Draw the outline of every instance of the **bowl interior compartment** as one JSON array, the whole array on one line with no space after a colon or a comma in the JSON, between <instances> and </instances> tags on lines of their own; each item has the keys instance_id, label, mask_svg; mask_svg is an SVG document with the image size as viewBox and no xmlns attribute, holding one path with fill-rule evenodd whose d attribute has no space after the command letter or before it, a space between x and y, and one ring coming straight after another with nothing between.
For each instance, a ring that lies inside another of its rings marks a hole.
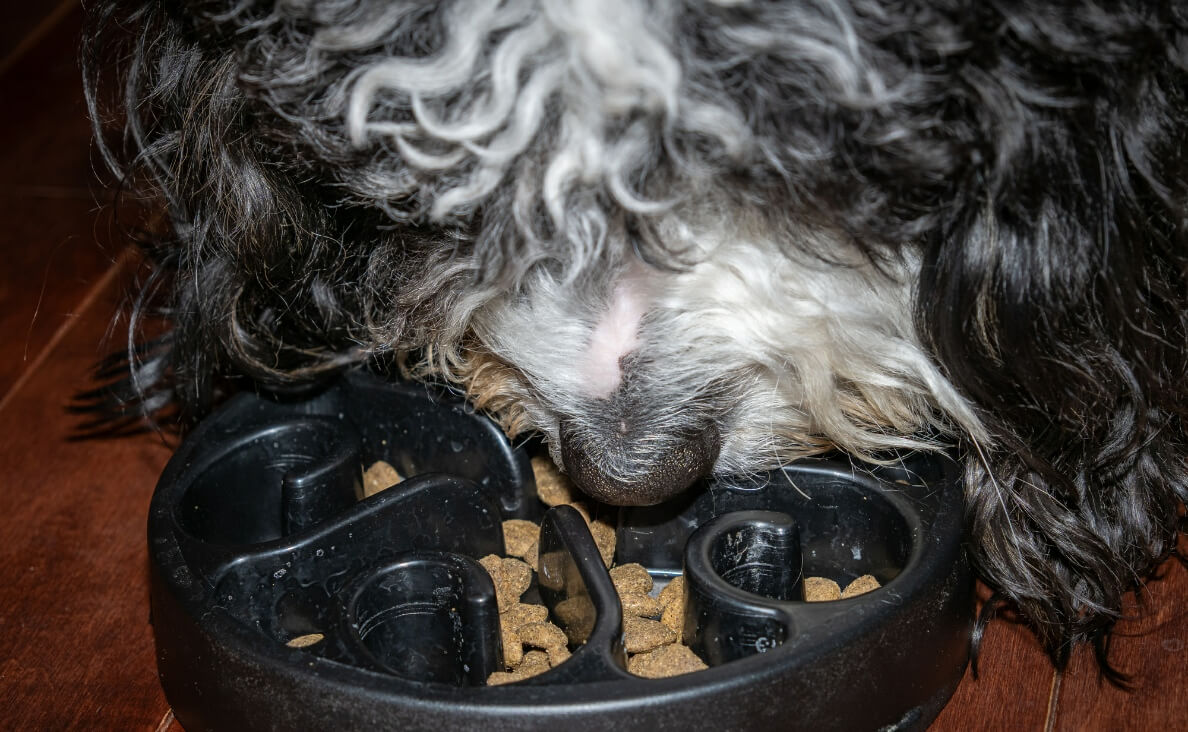
<instances>
[{"instance_id":1,"label":"bowl interior compartment","mask_svg":"<svg viewBox=\"0 0 1188 732\"><path fill-rule=\"evenodd\" d=\"M423 553L400 560L365 576L345 591L348 634L371 662L387 672L413 680L445 683L455 685L482 685L490 673L502 664L498 614L493 585L483 569L470 559L453 554Z\"/></svg>"},{"instance_id":2,"label":"bowl interior compartment","mask_svg":"<svg viewBox=\"0 0 1188 732\"><path fill-rule=\"evenodd\" d=\"M804 600L801 551L799 530L792 518L782 514L763 512L750 514L755 519L731 524L712 537L709 549L710 564L714 572L730 585L745 592L776 600Z\"/></svg>"},{"instance_id":3,"label":"bowl interior compartment","mask_svg":"<svg viewBox=\"0 0 1188 732\"><path fill-rule=\"evenodd\" d=\"M870 573L885 585L907 566L914 544L919 541L917 525L895 484L867 478L860 479L835 471L823 471L792 466L743 484L712 483L696 495L658 506L622 509L619 517L617 562L639 562L658 575L673 575L681 573L682 554L693 531L717 517L739 511L771 511L789 515L797 527L804 575L826 577L844 586L857 577Z\"/></svg>"},{"instance_id":4,"label":"bowl interior compartment","mask_svg":"<svg viewBox=\"0 0 1188 732\"><path fill-rule=\"evenodd\" d=\"M317 523L353 505L358 500L361 466L358 456L358 440L349 426L331 419L305 417L254 432L227 445L217 453L204 458L204 468L196 474L176 507L178 524L193 537L216 545L249 545L274 540Z\"/></svg>"},{"instance_id":5,"label":"bowl interior compartment","mask_svg":"<svg viewBox=\"0 0 1188 732\"><path fill-rule=\"evenodd\" d=\"M887 496L866 486L855 483L830 485L828 490L810 493L810 499L801 501L794 514L801 532L804 575L831 578L843 586L862 575L872 575L885 585L901 572L910 558L913 544L919 540L914 524Z\"/></svg>"}]
</instances>

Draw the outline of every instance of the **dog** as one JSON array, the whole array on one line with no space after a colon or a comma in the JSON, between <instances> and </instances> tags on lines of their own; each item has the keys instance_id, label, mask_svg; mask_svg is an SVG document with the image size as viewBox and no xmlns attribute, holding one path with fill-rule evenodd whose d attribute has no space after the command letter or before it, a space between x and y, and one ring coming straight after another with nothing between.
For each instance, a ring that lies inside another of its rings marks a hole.
<instances>
[{"instance_id":1,"label":"dog","mask_svg":"<svg viewBox=\"0 0 1188 732\"><path fill-rule=\"evenodd\" d=\"M970 554L983 579L1029 622L1058 667L1077 643L1091 642L1108 674L1108 638L1128 593L1172 553L1184 527L1188 337L1188 8L1181 2L906 0L449 0L93 1L83 51L87 96L100 153L126 191L160 205L166 225L149 229L144 246L155 268L133 310L133 332L159 301L173 328L163 339L129 348L130 392L146 414L169 402L201 415L235 376L272 389L299 389L359 363L395 364L412 376L456 384L512 434L537 431L580 489L610 504L651 504L673 497L705 475L758 472L834 448L870 461L895 450L954 450L964 461Z\"/></svg>"}]
</instances>

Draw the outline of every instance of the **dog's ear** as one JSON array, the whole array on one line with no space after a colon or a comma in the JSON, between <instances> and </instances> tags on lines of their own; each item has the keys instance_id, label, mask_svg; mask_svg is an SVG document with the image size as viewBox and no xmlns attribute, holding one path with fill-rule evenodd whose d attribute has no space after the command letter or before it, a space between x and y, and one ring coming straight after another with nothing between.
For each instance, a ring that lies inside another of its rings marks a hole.
<instances>
[{"instance_id":1,"label":"dog's ear","mask_svg":"<svg viewBox=\"0 0 1188 732\"><path fill-rule=\"evenodd\" d=\"M1188 407L1188 144L1184 70L1149 57L1146 68L1115 68L1118 78L1091 78L1097 94L1063 109L1026 107L1026 114L1001 131L998 160L984 168L982 181L951 224L926 243L917 309L919 330L954 384L978 406L994 444L968 446L968 512L974 557L983 575L1030 619L1056 663L1065 663L1073 640L1103 641L1119 615L1122 597L1174 549L1182 519L1180 507L1188 494L1184 417Z\"/></svg>"},{"instance_id":2,"label":"dog's ear","mask_svg":"<svg viewBox=\"0 0 1188 732\"><path fill-rule=\"evenodd\" d=\"M134 233L151 273L130 307L130 329L155 318L168 322L173 331L147 348L130 344L124 362L128 373L94 398L117 407L121 418L173 403L190 417L200 417L224 391L217 387L227 377L244 375L273 390L299 389L384 350L399 349L408 330L441 318L432 304L459 289L443 282L461 268L431 265L442 252L464 259L466 238L409 224L398 225L379 208L352 200L317 146L342 123L325 119L327 132L277 114L254 86L245 48L257 36L234 32L233 18L250 25L249 2L224 16L192 4L98 0L90 4L82 51L84 84L98 152L118 179L122 199L151 209L134 211L138 229ZM324 79L311 74L310 88L286 89L297 98L312 96Z\"/></svg>"}]
</instances>

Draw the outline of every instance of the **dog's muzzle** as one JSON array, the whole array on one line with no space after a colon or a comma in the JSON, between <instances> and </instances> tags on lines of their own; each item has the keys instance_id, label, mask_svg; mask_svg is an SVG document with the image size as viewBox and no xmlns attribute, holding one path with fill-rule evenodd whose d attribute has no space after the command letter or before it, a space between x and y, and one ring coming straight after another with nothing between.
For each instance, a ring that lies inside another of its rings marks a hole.
<instances>
[{"instance_id":1,"label":"dog's muzzle","mask_svg":"<svg viewBox=\"0 0 1188 732\"><path fill-rule=\"evenodd\" d=\"M599 462L563 422L560 431L561 456L565 469L573 483L581 490L597 500L614 505L654 505L674 497L711 472L720 451L720 433L712 423L700 431L689 435L651 462L649 467L640 469L638 476L626 480L610 476L600 467Z\"/></svg>"}]
</instances>

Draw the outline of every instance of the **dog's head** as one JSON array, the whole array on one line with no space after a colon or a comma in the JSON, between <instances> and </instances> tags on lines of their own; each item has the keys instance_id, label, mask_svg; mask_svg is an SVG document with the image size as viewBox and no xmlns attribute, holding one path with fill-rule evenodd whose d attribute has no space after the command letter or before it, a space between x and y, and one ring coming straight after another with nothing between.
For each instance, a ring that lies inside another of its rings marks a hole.
<instances>
[{"instance_id":1,"label":"dog's head","mask_svg":"<svg viewBox=\"0 0 1188 732\"><path fill-rule=\"evenodd\" d=\"M509 429L543 431L555 458L587 492L616 504L665 500L708 472L750 472L835 447L865 457L887 449L959 445L968 456L972 535L983 574L1030 615L1058 660L1069 638L1102 637L1133 579L1170 550L1184 493L1185 253L1186 18L1175 3L1009 10L981 3L599 1L295 2L194 3L186 10L113 0L96 8L96 27L137 27L124 89L133 159L170 208L174 241L160 251L173 282L174 348L139 371L166 375L183 398L202 401L212 373L234 370L271 382L297 381L384 353L416 353L413 371L461 383ZM90 51L103 49L103 30L95 30Z\"/></svg>"},{"instance_id":2,"label":"dog's head","mask_svg":"<svg viewBox=\"0 0 1188 732\"><path fill-rule=\"evenodd\" d=\"M654 265L641 261L627 232L609 232L600 261L570 278L546 268L528 275L520 287L497 296L474 313L472 346L461 355L460 373L480 403L501 402L504 421L545 432L555 459L585 491L612 503L657 503L709 473L736 474L775 467L797 457L836 447L861 455L897 447L930 445L925 430L931 425L950 430L954 414L972 431L981 428L970 409L924 352L913 330L911 291L917 263L907 258L877 267L821 231L792 231L763 217L700 199L655 228L658 244L682 255ZM820 247L820 256L797 248ZM783 236L799 237L790 247Z\"/></svg>"}]
</instances>

